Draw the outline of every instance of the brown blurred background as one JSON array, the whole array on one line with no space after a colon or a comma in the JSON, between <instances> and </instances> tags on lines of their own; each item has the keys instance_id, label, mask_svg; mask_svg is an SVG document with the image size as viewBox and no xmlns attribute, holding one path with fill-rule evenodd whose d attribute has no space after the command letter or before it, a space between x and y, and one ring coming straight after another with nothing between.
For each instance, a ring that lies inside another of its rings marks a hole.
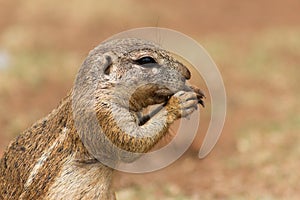
<instances>
[{"instance_id":1,"label":"brown blurred background","mask_svg":"<svg viewBox=\"0 0 300 200\"><path fill-rule=\"evenodd\" d=\"M99 43L113 34L132 28L150 26L171 28L191 36L204 46L218 65L224 80L228 99L228 111L225 126L221 138L213 152L204 160L197 159L197 149L199 145L197 141L182 158L167 168L153 173L138 175L119 173L114 182L114 186L118 192L119 199L234 199L300 199L300 169L300 104L299 100L300 60L300 0L274 1L270 0L250 1L243 0L157 1L120 0L110 1L106 0L98 1L94 0L78 1L54 0L50 1L40 0L0 0L0 156L11 139L52 110L71 87L77 71L88 52ZM208 119L209 111L204 109L202 115ZM205 131L205 123L201 128Z\"/></svg>"}]
</instances>

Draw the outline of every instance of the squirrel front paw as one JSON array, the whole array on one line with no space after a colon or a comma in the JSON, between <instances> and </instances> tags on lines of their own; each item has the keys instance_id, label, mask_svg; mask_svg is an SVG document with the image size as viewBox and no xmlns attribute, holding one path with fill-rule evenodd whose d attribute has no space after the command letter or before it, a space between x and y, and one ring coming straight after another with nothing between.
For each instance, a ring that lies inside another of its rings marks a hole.
<instances>
[{"instance_id":1,"label":"squirrel front paw","mask_svg":"<svg viewBox=\"0 0 300 200\"><path fill-rule=\"evenodd\" d=\"M189 91L179 91L170 98L166 106L166 109L168 113L168 123L172 123L176 120L183 117L187 117L189 115L197 109L198 100L197 95L195 92Z\"/></svg>"}]
</instances>

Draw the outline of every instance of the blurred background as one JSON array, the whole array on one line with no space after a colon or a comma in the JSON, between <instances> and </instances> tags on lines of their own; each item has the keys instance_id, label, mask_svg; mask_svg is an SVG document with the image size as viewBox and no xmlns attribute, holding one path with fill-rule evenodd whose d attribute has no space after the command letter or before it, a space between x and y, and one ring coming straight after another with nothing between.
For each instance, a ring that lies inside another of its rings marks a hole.
<instances>
[{"instance_id":1,"label":"blurred background","mask_svg":"<svg viewBox=\"0 0 300 200\"><path fill-rule=\"evenodd\" d=\"M132 28L150 26L171 28L191 36L204 46L219 67L227 89L228 107L226 122L222 135L216 147L210 155L202 161L197 158L199 143L198 139L183 157L168 167L156 172L140 175L118 173L114 181L119 199L180 199L184 200L189 199L264 199L268 200L283 199L300 199L300 169L300 91L299 87L300 73L300 1L296 0L275 1L269 0L224 0L158 1L118 0L92 0L80 1L54 0L50 1L42 0L0 0L0 156L11 140L38 119L44 116L53 109L71 88L77 71L89 51L102 41L114 34ZM209 109L201 109L204 122L200 127L201 132L205 133L209 117Z\"/></svg>"}]
</instances>

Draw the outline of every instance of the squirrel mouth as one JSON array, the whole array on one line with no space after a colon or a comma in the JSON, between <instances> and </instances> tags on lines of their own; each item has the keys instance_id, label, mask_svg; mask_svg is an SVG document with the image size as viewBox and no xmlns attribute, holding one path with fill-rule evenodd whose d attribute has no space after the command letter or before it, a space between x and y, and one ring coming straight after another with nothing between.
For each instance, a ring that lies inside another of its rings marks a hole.
<instances>
[{"instance_id":1,"label":"squirrel mouth","mask_svg":"<svg viewBox=\"0 0 300 200\"><path fill-rule=\"evenodd\" d=\"M204 102L205 95L204 94L199 88L192 86L185 85L179 89L177 90L172 90L166 87L153 87L153 85L147 85L145 86L140 88L134 93L132 95L129 101L129 109L132 111L136 112L140 112L147 108L151 107L156 105L157 107L159 105L164 107L172 96L176 93L180 91L195 92L197 96L198 104L202 105L202 107L205 107ZM145 91L149 91L146 94Z\"/></svg>"},{"instance_id":2,"label":"squirrel mouth","mask_svg":"<svg viewBox=\"0 0 300 200\"><path fill-rule=\"evenodd\" d=\"M206 99L204 92L200 89L194 86L189 86L185 85L185 88L184 86L183 91L192 91L196 93L197 95L198 103L204 107L205 107L204 100L205 97ZM177 92L174 92L166 88L162 88L155 91L155 95L164 102L166 103L172 95L173 95Z\"/></svg>"}]
</instances>

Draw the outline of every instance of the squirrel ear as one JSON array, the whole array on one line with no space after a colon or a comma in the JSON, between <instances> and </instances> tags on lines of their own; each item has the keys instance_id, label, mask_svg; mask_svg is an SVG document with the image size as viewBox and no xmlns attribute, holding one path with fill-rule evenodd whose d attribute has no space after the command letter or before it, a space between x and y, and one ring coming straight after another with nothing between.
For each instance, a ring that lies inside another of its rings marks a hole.
<instances>
[{"instance_id":1,"label":"squirrel ear","mask_svg":"<svg viewBox=\"0 0 300 200\"><path fill-rule=\"evenodd\" d=\"M105 76L106 75L110 75L112 63L112 59L110 55L104 55L105 61L103 64L104 66L103 68Z\"/></svg>"}]
</instances>

